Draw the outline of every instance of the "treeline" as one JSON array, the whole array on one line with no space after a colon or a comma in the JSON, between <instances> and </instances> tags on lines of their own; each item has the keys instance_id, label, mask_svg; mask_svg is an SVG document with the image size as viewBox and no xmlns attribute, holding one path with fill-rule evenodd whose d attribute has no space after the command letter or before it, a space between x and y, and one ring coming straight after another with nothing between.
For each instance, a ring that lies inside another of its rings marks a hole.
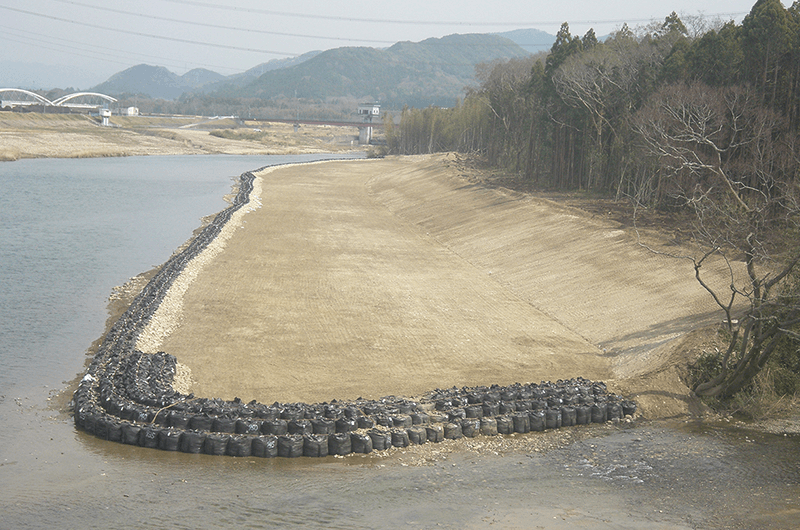
<instances>
[{"instance_id":1,"label":"treeline","mask_svg":"<svg viewBox=\"0 0 800 530\"><path fill-rule=\"evenodd\" d=\"M699 167L717 157L730 172L755 163L753 158L772 156L770 170L796 180L798 163L797 134L800 130L800 0L787 9L779 0L759 0L740 24L730 22L703 29L703 19L694 20L690 30L674 12L661 23L635 32L625 25L601 43L591 29L582 37L571 35L568 24L563 24L549 53L480 66L476 72L480 83L455 108L404 109L397 125L386 119L387 140L391 153L412 154L451 150L481 154L492 165L517 173L540 187L560 189L592 189L621 196L634 196L651 203L668 203L673 182L700 176ZM704 120L708 130L686 134L710 134L708 146L701 140L691 144L695 165L684 160L678 172L672 156L682 156L678 147L667 154L664 149L681 142L680 127L692 127L691 119Z\"/></svg>"}]
</instances>

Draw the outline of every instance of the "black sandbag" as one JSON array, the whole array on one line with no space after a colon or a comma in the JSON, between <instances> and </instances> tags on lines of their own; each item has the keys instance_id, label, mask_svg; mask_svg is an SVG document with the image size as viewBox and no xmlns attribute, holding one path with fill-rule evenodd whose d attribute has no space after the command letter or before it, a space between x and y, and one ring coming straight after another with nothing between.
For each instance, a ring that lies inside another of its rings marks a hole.
<instances>
[{"instance_id":1,"label":"black sandbag","mask_svg":"<svg viewBox=\"0 0 800 530\"><path fill-rule=\"evenodd\" d=\"M240 457L249 457L252 453L252 438L246 435L233 435L228 442L227 453L229 456Z\"/></svg>"},{"instance_id":2,"label":"black sandbag","mask_svg":"<svg viewBox=\"0 0 800 530\"><path fill-rule=\"evenodd\" d=\"M354 406L344 407L344 416L349 419L356 419L359 417L364 415L362 411Z\"/></svg>"},{"instance_id":3,"label":"black sandbag","mask_svg":"<svg viewBox=\"0 0 800 530\"><path fill-rule=\"evenodd\" d=\"M280 418L286 420L287 422L292 420L303 419L304 417L304 409L297 407L287 407L281 411Z\"/></svg>"},{"instance_id":4,"label":"black sandbag","mask_svg":"<svg viewBox=\"0 0 800 530\"><path fill-rule=\"evenodd\" d=\"M206 415L195 415L191 417L188 426L189 430L204 431L211 431L214 419Z\"/></svg>"},{"instance_id":5,"label":"black sandbag","mask_svg":"<svg viewBox=\"0 0 800 530\"><path fill-rule=\"evenodd\" d=\"M509 388L500 391L500 398L504 401L516 401L519 395L515 389Z\"/></svg>"},{"instance_id":6,"label":"black sandbag","mask_svg":"<svg viewBox=\"0 0 800 530\"><path fill-rule=\"evenodd\" d=\"M416 445L421 445L427 442L427 432L425 427L419 426L412 426L406 430L408 434L409 442Z\"/></svg>"},{"instance_id":7,"label":"black sandbag","mask_svg":"<svg viewBox=\"0 0 800 530\"><path fill-rule=\"evenodd\" d=\"M492 417L496 416L500 414L500 403L495 401L485 401L482 405L483 413L483 417Z\"/></svg>"},{"instance_id":8,"label":"black sandbag","mask_svg":"<svg viewBox=\"0 0 800 530\"><path fill-rule=\"evenodd\" d=\"M158 448L165 451L178 451L180 445L181 431L169 428L160 430L158 438Z\"/></svg>"},{"instance_id":9,"label":"black sandbag","mask_svg":"<svg viewBox=\"0 0 800 530\"><path fill-rule=\"evenodd\" d=\"M443 425L444 433L444 437L447 439L459 439L463 437L462 427L459 423L447 423Z\"/></svg>"},{"instance_id":10,"label":"black sandbag","mask_svg":"<svg viewBox=\"0 0 800 530\"><path fill-rule=\"evenodd\" d=\"M94 412L87 410L81 410L75 413L75 422L77 426L83 429L88 433L94 435L95 431L96 420Z\"/></svg>"},{"instance_id":11,"label":"black sandbag","mask_svg":"<svg viewBox=\"0 0 800 530\"><path fill-rule=\"evenodd\" d=\"M328 434L305 434L303 437L303 456L312 457L323 457L328 456Z\"/></svg>"},{"instance_id":12,"label":"black sandbag","mask_svg":"<svg viewBox=\"0 0 800 530\"><path fill-rule=\"evenodd\" d=\"M462 434L466 437L472 438L477 436L480 432L480 419L476 418L466 418L461 421Z\"/></svg>"},{"instance_id":13,"label":"black sandbag","mask_svg":"<svg viewBox=\"0 0 800 530\"><path fill-rule=\"evenodd\" d=\"M172 411L169 415L169 426L181 430L185 430L189 428L189 423L192 416L181 411Z\"/></svg>"},{"instance_id":14,"label":"black sandbag","mask_svg":"<svg viewBox=\"0 0 800 530\"><path fill-rule=\"evenodd\" d=\"M561 408L561 421L562 426L572 426L576 425L577 419L576 408L565 406Z\"/></svg>"},{"instance_id":15,"label":"black sandbag","mask_svg":"<svg viewBox=\"0 0 800 530\"><path fill-rule=\"evenodd\" d=\"M138 445L139 441L139 434L142 428L130 423L124 423L122 427L122 442L125 444L134 445Z\"/></svg>"},{"instance_id":16,"label":"black sandbag","mask_svg":"<svg viewBox=\"0 0 800 530\"><path fill-rule=\"evenodd\" d=\"M375 425L375 421L371 417L365 416L359 416L357 419L357 423L358 429L372 429Z\"/></svg>"},{"instance_id":17,"label":"black sandbag","mask_svg":"<svg viewBox=\"0 0 800 530\"><path fill-rule=\"evenodd\" d=\"M635 414L637 406L635 402L630 400L626 400L621 403L623 410L623 414L626 416L632 416Z\"/></svg>"},{"instance_id":18,"label":"black sandbag","mask_svg":"<svg viewBox=\"0 0 800 530\"><path fill-rule=\"evenodd\" d=\"M104 414L97 414L95 417L94 435L99 438L104 440L108 440L108 435L109 425L113 419L109 416Z\"/></svg>"},{"instance_id":19,"label":"black sandbag","mask_svg":"<svg viewBox=\"0 0 800 530\"><path fill-rule=\"evenodd\" d=\"M514 425L513 420L510 416L504 415L495 417L497 429L498 434L507 435L514 433Z\"/></svg>"},{"instance_id":20,"label":"black sandbag","mask_svg":"<svg viewBox=\"0 0 800 530\"><path fill-rule=\"evenodd\" d=\"M238 419L236 422L236 428L235 430L236 434L241 434L258 435L261 431L262 421L258 420Z\"/></svg>"},{"instance_id":21,"label":"black sandbag","mask_svg":"<svg viewBox=\"0 0 800 530\"><path fill-rule=\"evenodd\" d=\"M406 429L413 425L413 421L411 416L407 414L398 414L393 416L392 417L392 423L395 428Z\"/></svg>"},{"instance_id":22,"label":"black sandbag","mask_svg":"<svg viewBox=\"0 0 800 530\"><path fill-rule=\"evenodd\" d=\"M591 423L591 407L584 405L580 405L575 408L576 412L576 425L582 425Z\"/></svg>"},{"instance_id":23,"label":"black sandbag","mask_svg":"<svg viewBox=\"0 0 800 530\"><path fill-rule=\"evenodd\" d=\"M545 430L546 426L546 414L544 410L535 410L528 413L530 425L530 430L533 432L540 432Z\"/></svg>"},{"instance_id":24,"label":"black sandbag","mask_svg":"<svg viewBox=\"0 0 800 530\"><path fill-rule=\"evenodd\" d=\"M548 404L546 400L532 400L531 403L531 410L544 410L548 408Z\"/></svg>"},{"instance_id":25,"label":"black sandbag","mask_svg":"<svg viewBox=\"0 0 800 530\"><path fill-rule=\"evenodd\" d=\"M219 433L208 433L206 436L203 446L203 453L211 455L221 456L226 454L228 442L231 438L229 434Z\"/></svg>"},{"instance_id":26,"label":"black sandbag","mask_svg":"<svg viewBox=\"0 0 800 530\"><path fill-rule=\"evenodd\" d=\"M499 414L502 415L511 414L516 412L516 406L515 402L511 401L504 401L499 404Z\"/></svg>"},{"instance_id":27,"label":"black sandbag","mask_svg":"<svg viewBox=\"0 0 800 530\"><path fill-rule=\"evenodd\" d=\"M163 411L163 410L155 413L153 420L154 424L164 427L169 427L170 418L169 417L169 411Z\"/></svg>"},{"instance_id":28,"label":"black sandbag","mask_svg":"<svg viewBox=\"0 0 800 530\"><path fill-rule=\"evenodd\" d=\"M277 442L277 437L272 435L255 436L252 440L251 455L255 457L266 458L278 457Z\"/></svg>"},{"instance_id":29,"label":"black sandbag","mask_svg":"<svg viewBox=\"0 0 800 530\"><path fill-rule=\"evenodd\" d=\"M396 404L398 409L401 414L409 414L416 410L417 404L413 402L407 401L403 401Z\"/></svg>"},{"instance_id":30,"label":"black sandbag","mask_svg":"<svg viewBox=\"0 0 800 530\"><path fill-rule=\"evenodd\" d=\"M439 412L433 412L428 414L429 423L433 424L434 423L446 423L448 420L448 416Z\"/></svg>"},{"instance_id":31,"label":"black sandbag","mask_svg":"<svg viewBox=\"0 0 800 530\"><path fill-rule=\"evenodd\" d=\"M272 420L279 419L280 415L280 411L278 409L271 407L265 407L257 410L256 414L260 419L265 420Z\"/></svg>"},{"instance_id":32,"label":"black sandbag","mask_svg":"<svg viewBox=\"0 0 800 530\"><path fill-rule=\"evenodd\" d=\"M286 420L283 419L267 420L262 425L262 432L267 435L271 435L280 436L288 434L288 424Z\"/></svg>"},{"instance_id":33,"label":"black sandbag","mask_svg":"<svg viewBox=\"0 0 800 530\"><path fill-rule=\"evenodd\" d=\"M443 425L439 424L433 424L425 426L427 440L434 443L438 443L444 440L444 429Z\"/></svg>"},{"instance_id":34,"label":"black sandbag","mask_svg":"<svg viewBox=\"0 0 800 530\"><path fill-rule=\"evenodd\" d=\"M606 403L595 403L592 407L591 417L592 423L602 423L606 422L607 418L607 408Z\"/></svg>"},{"instance_id":35,"label":"black sandbag","mask_svg":"<svg viewBox=\"0 0 800 530\"><path fill-rule=\"evenodd\" d=\"M397 447L408 447L410 443L409 436L407 431L403 429L393 429L391 432L391 440L392 446Z\"/></svg>"},{"instance_id":36,"label":"black sandbag","mask_svg":"<svg viewBox=\"0 0 800 530\"><path fill-rule=\"evenodd\" d=\"M370 436L366 434L353 432L355 433L351 433L351 448L353 453L360 453L364 454L372 452L373 448L372 440Z\"/></svg>"},{"instance_id":37,"label":"black sandbag","mask_svg":"<svg viewBox=\"0 0 800 530\"><path fill-rule=\"evenodd\" d=\"M530 400L519 400L515 402L516 411L520 412L524 411L528 411L532 409L532 401Z\"/></svg>"},{"instance_id":38,"label":"black sandbag","mask_svg":"<svg viewBox=\"0 0 800 530\"><path fill-rule=\"evenodd\" d=\"M393 427L393 421L390 415L384 414L380 414L375 416L375 420L376 424L385 427L389 427L389 428Z\"/></svg>"},{"instance_id":39,"label":"black sandbag","mask_svg":"<svg viewBox=\"0 0 800 530\"><path fill-rule=\"evenodd\" d=\"M452 401L447 399L439 399L435 401L435 409L438 411L444 411L452 407Z\"/></svg>"},{"instance_id":40,"label":"black sandbag","mask_svg":"<svg viewBox=\"0 0 800 530\"><path fill-rule=\"evenodd\" d=\"M351 436L349 432L343 432L328 435L328 453L331 455L346 455L352 452Z\"/></svg>"},{"instance_id":41,"label":"black sandbag","mask_svg":"<svg viewBox=\"0 0 800 530\"><path fill-rule=\"evenodd\" d=\"M485 394L483 392L474 392L467 392L467 400L469 404L479 404L483 402Z\"/></svg>"},{"instance_id":42,"label":"black sandbag","mask_svg":"<svg viewBox=\"0 0 800 530\"><path fill-rule=\"evenodd\" d=\"M137 415L133 420L142 423L149 423L153 420L154 416L154 412L144 409L139 409Z\"/></svg>"},{"instance_id":43,"label":"black sandbag","mask_svg":"<svg viewBox=\"0 0 800 530\"><path fill-rule=\"evenodd\" d=\"M218 417L213 419L212 428L213 432L226 433L235 433L236 429L236 420L231 418L223 417Z\"/></svg>"},{"instance_id":44,"label":"black sandbag","mask_svg":"<svg viewBox=\"0 0 800 530\"><path fill-rule=\"evenodd\" d=\"M159 433L161 429L153 426L148 426L140 430L139 437L139 441L138 445L144 447L153 449L158 447L158 439Z\"/></svg>"},{"instance_id":45,"label":"black sandbag","mask_svg":"<svg viewBox=\"0 0 800 530\"><path fill-rule=\"evenodd\" d=\"M415 412L410 415L412 421L412 425L423 425L428 424L430 420L428 414L421 412Z\"/></svg>"},{"instance_id":46,"label":"black sandbag","mask_svg":"<svg viewBox=\"0 0 800 530\"><path fill-rule=\"evenodd\" d=\"M561 427L562 423L562 418L560 409L547 409L545 412L545 422L546 429L556 429Z\"/></svg>"},{"instance_id":47,"label":"black sandbag","mask_svg":"<svg viewBox=\"0 0 800 530\"><path fill-rule=\"evenodd\" d=\"M108 440L114 442L122 442L122 423L118 421L111 421L108 426Z\"/></svg>"},{"instance_id":48,"label":"black sandbag","mask_svg":"<svg viewBox=\"0 0 800 530\"><path fill-rule=\"evenodd\" d=\"M530 432L530 421L529 416L527 412L517 412L511 416L513 421L514 427L514 431L517 433L526 433Z\"/></svg>"},{"instance_id":49,"label":"black sandbag","mask_svg":"<svg viewBox=\"0 0 800 530\"><path fill-rule=\"evenodd\" d=\"M303 436L297 435L285 435L277 436L277 450L278 456L286 458L295 458L303 455L304 440Z\"/></svg>"},{"instance_id":50,"label":"black sandbag","mask_svg":"<svg viewBox=\"0 0 800 530\"><path fill-rule=\"evenodd\" d=\"M287 426L288 430L288 434L295 434L300 435L313 434L313 427L311 421L304 419L298 419L289 421Z\"/></svg>"},{"instance_id":51,"label":"black sandbag","mask_svg":"<svg viewBox=\"0 0 800 530\"><path fill-rule=\"evenodd\" d=\"M370 415L376 415L384 412L385 407L379 403L370 402L365 404L362 408L365 414Z\"/></svg>"},{"instance_id":52,"label":"black sandbag","mask_svg":"<svg viewBox=\"0 0 800 530\"><path fill-rule=\"evenodd\" d=\"M201 453L204 445L206 434L198 431L184 431L181 436L180 441L180 451L184 453L195 454Z\"/></svg>"},{"instance_id":53,"label":"black sandbag","mask_svg":"<svg viewBox=\"0 0 800 530\"><path fill-rule=\"evenodd\" d=\"M498 434L498 430L497 423L496 419L492 417L484 417L480 419L480 433L485 436L494 436Z\"/></svg>"},{"instance_id":54,"label":"black sandbag","mask_svg":"<svg viewBox=\"0 0 800 530\"><path fill-rule=\"evenodd\" d=\"M448 417L450 422L457 422L461 420L466 418L466 411L462 408L455 408L448 411Z\"/></svg>"},{"instance_id":55,"label":"black sandbag","mask_svg":"<svg viewBox=\"0 0 800 530\"><path fill-rule=\"evenodd\" d=\"M622 407L621 403L617 402L608 402L607 405L607 420L622 419L624 416Z\"/></svg>"},{"instance_id":56,"label":"black sandbag","mask_svg":"<svg viewBox=\"0 0 800 530\"><path fill-rule=\"evenodd\" d=\"M356 419L341 417L335 421L336 431L338 433L348 433L354 431L358 429L358 423Z\"/></svg>"},{"instance_id":57,"label":"black sandbag","mask_svg":"<svg viewBox=\"0 0 800 530\"><path fill-rule=\"evenodd\" d=\"M483 417L483 410L482 405L471 405L465 408L465 412L466 418L472 419L479 418Z\"/></svg>"},{"instance_id":58,"label":"black sandbag","mask_svg":"<svg viewBox=\"0 0 800 530\"><path fill-rule=\"evenodd\" d=\"M336 432L335 421L329 419L321 418L310 420L312 425L313 434L333 434Z\"/></svg>"},{"instance_id":59,"label":"black sandbag","mask_svg":"<svg viewBox=\"0 0 800 530\"><path fill-rule=\"evenodd\" d=\"M384 431L377 429L372 429L367 433L371 440L372 444L373 450L380 451L388 449L391 445L391 435L388 431Z\"/></svg>"}]
</instances>

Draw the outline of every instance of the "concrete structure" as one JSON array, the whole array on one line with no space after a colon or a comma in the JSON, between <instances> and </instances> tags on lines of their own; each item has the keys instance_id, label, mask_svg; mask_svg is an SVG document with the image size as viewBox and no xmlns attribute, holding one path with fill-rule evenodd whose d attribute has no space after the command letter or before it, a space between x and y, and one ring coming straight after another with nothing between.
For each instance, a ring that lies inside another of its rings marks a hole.
<instances>
[{"instance_id":1,"label":"concrete structure","mask_svg":"<svg viewBox=\"0 0 800 530\"><path fill-rule=\"evenodd\" d=\"M373 118L378 119L380 116L380 105L376 103L361 103L357 109L357 114L362 117L364 123L372 123ZM359 145L366 145L370 143L372 139L373 130L373 126L363 126L359 128Z\"/></svg>"},{"instance_id":2,"label":"concrete structure","mask_svg":"<svg viewBox=\"0 0 800 530\"><path fill-rule=\"evenodd\" d=\"M109 117L110 119L112 113L110 109L105 108L100 110L100 115L102 119L102 125L105 126L109 126Z\"/></svg>"}]
</instances>

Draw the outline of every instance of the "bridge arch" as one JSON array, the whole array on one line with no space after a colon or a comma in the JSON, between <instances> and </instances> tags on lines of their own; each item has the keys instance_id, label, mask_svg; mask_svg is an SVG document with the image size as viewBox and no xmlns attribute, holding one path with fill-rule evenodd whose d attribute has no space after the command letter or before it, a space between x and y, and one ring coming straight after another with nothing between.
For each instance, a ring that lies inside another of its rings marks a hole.
<instances>
[{"instance_id":1,"label":"bridge arch","mask_svg":"<svg viewBox=\"0 0 800 530\"><path fill-rule=\"evenodd\" d=\"M91 92L78 92L59 97L51 103L56 106L70 106L69 104L65 105L65 103L74 99L86 96L91 96L100 98L107 101L111 103L117 102L117 99L107 95L101 93Z\"/></svg>"},{"instance_id":2,"label":"bridge arch","mask_svg":"<svg viewBox=\"0 0 800 530\"><path fill-rule=\"evenodd\" d=\"M16 100L14 102L18 104L40 104L48 106L52 106L53 102L42 96L33 92L24 89L14 88L0 88L0 99L2 99L2 95L7 93L10 94L23 94L27 96L33 97L36 101L30 103Z\"/></svg>"}]
</instances>

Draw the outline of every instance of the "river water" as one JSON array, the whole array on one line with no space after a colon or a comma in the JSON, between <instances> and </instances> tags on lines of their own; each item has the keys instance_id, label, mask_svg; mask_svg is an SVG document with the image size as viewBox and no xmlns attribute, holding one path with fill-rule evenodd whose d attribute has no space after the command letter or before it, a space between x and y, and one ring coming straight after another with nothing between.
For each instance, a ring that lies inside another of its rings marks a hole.
<instances>
[{"instance_id":1,"label":"river water","mask_svg":"<svg viewBox=\"0 0 800 530\"><path fill-rule=\"evenodd\" d=\"M70 393L85 367L87 347L103 333L111 288L165 261L199 227L201 218L223 209L234 179L243 172L268 165L321 159L320 155L299 156L215 156L21 160L0 165L0 528L121 528L140 527L215 528L239 526L251 528L697 528L798 528L800 522L800 439L691 424L642 424L583 428L562 448L540 453L524 443L504 445L495 440L480 439L368 456L293 460L214 457L163 452L101 441L76 430L66 409ZM560 433L545 433L554 440L564 438Z\"/></svg>"}]
</instances>

